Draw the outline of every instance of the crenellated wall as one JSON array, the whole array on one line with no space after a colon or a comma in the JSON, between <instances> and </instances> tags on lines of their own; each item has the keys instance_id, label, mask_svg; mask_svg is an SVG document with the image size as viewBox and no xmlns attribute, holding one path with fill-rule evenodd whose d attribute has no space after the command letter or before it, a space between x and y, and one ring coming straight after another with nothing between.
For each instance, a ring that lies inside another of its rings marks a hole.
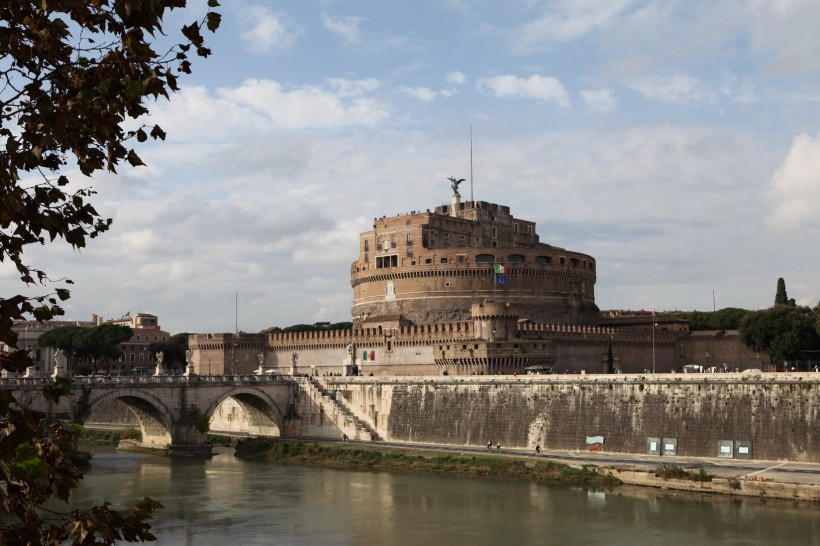
<instances>
[{"instance_id":1,"label":"crenellated wall","mask_svg":"<svg viewBox=\"0 0 820 546\"><path fill-rule=\"evenodd\" d=\"M340 396L351 410L370 421L384 440L463 445L484 445L488 440L512 447L533 447L537 444L546 449L585 450L587 436L605 436L604 451L645 454L648 438L676 438L679 456L717 457L719 440L750 441L754 459L820 462L820 403L820 374L780 374L693 374L426 378L327 378L323 381Z\"/></svg>"}]
</instances>

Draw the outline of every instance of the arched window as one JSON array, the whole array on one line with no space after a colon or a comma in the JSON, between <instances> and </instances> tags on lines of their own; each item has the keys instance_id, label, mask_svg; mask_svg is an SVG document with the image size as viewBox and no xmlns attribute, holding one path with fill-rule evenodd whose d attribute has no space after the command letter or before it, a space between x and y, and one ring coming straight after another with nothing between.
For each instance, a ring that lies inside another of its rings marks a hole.
<instances>
[{"instance_id":1,"label":"arched window","mask_svg":"<svg viewBox=\"0 0 820 546\"><path fill-rule=\"evenodd\" d=\"M497 260L495 260L495 256L491 254L480 254L476 256L475 261L477 263L493 263Z\"/></svg>"},{"instance_id":2,"label":"arched window","mask_svg":"<svg viewBox=\"0 0 820 546\"><path fill-rule=\"evenodd\" d=\"M512 255L508 255L507 260L508 263L523 263L525 260L524 256L519 254L510 254Z\"/></svg>"},{"instance_id":3,"label":"arched window","mask_svg":"<svg viewBox=\"0 0 820 546\"><path fill-rule=\"evenodd\" d=\"M552 258L549 256L537 256L534 261L538 264L549 264L552 262Z\"/></svg>"}]
</instances>

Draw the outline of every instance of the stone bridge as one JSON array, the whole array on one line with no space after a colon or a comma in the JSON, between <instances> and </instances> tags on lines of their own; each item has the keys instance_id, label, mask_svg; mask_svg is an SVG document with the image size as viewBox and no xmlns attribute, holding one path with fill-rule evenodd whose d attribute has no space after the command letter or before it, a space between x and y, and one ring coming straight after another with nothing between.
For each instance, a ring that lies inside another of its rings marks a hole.
<instances>
[{"instance_id":1,"label":"stone bridge","mask_svg":"<svg viewBox=\"0 0 820 546\"><path fill-rule=\"evenodd\" d=\"M167 451L173 454L209 454L211 447L204 443L209 423L219 407L227 402L241 409L241 426L233 432L256 436L276 436L340 438L346 434L352 438L370 438L371 431L309 378L271 375L201 376L93 377L75 378L74 393L55 404L44 400L42 389L52 378L7 378L0 381L0 388L11 389L19 405L43 412L49 420L66 419L83 425L94 409L114 400L122 402L133 412L143 436L137 447Z\"/></svg>"}]
</instances>

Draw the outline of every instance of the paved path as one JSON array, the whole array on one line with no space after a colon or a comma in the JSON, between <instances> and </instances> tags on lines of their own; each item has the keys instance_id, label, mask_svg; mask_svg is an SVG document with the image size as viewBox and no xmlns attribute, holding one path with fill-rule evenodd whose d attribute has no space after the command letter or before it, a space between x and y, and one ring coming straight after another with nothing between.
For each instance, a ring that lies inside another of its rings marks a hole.
<instances>
[{"instance_id":1,"label":"paved path","mask_svg":"<svg viewBox=\"0 0 820 546\"><path fill-rule=\"evenodd\" d=\"M600 466L615 467L626 470L651 471L664 464L677 465L684 469L697 471L702 468L709 474L726 478L738 478L747 477L786 483L820 484L820 465L809 463L711 458L681 457L665 457L650 455L577 451L559 451L543 450L541 455L536 455L532 450L497 448L488 449L484 446L479 447L389 442L378 441L377 445L384 447L427 450L469 455L491 454L497 456L521 457L554 461L577 466L588 464ZM368 446L369 442L357 442Z\"/></svg>"}]
</instances>

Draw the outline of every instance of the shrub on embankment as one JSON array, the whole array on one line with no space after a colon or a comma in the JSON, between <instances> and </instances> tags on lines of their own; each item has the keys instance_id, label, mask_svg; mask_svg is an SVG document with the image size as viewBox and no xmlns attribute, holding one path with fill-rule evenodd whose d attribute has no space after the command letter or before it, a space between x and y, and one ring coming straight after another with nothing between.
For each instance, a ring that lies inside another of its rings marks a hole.
<instances>
[{"instance_id":1,"label":"shrub on embankment","mask_svg":"<svg viewBox=\"0 0 820 546\"><path fill-rule=\"evenodd\" d=\"M558 483L599 487L613 487L622 483L616 478L598 473L595 465L586 465L581 468L574 468L563 464L546 461L525 460L506 457L435 455L428 456L395 449L381 449L375 446L364 447L353 444L332 445L260 438L241 439L236 446L236 456L243 458L261 459L285 463L302 464L340 468L358 468L434 472L441 472L465 475L521 479L545 483Z\"/></svg>"},{"instance_id":2,"label":"shrub on embankment","mask_svg":"<svg viewBox=\"0 0 820 546\"><path fill-rule=\"evenodd\" d=\"M141 434L139 430L129 428L120 430L94 429L86 428L78 425L73 431L76 435L78 440L82 442L88 443L110 445L117 445L121 439L132 439L141 440Z\"/></svg>"}]
</instances>

